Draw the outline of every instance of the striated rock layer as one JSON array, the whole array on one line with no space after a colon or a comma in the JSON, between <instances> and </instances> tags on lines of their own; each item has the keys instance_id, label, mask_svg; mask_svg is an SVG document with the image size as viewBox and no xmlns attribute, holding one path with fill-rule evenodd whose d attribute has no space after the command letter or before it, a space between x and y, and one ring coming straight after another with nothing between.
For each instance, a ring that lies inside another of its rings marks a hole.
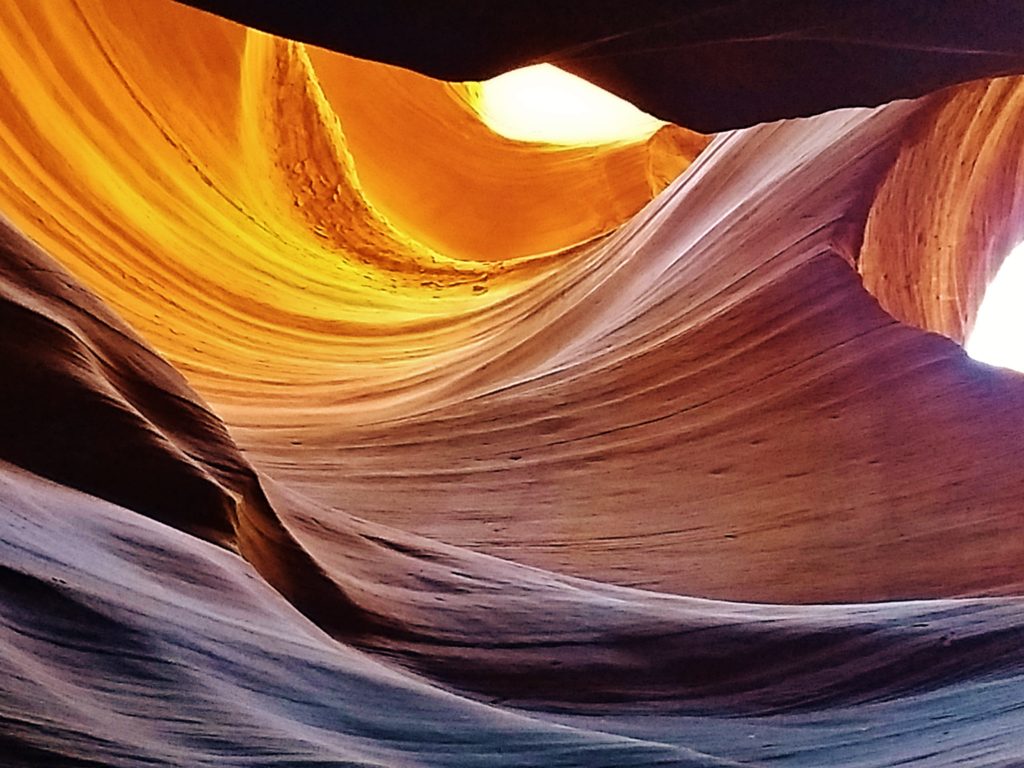
<instances>
[{"instance_id":1,"label":"striated rock layer","mask_svg":"<svg viewBox=\"0 0 1024 768\"><path fill-rule=\"evenodd\" d=\"M0 751L9 766L306 765L1010 765L1024 759L1024 604L1021 600L1024 378L968 360L961 348L988 280L1020 237L1022 19L1017 3L788 3L598 4L589 15L528 3L483 15L469 7L342 9L328 19L279 3L196 3L265 28L262 32L165 0L14 0L0 7L0 537ZM429 78L474 79L538 58L560 62L674 122L644 142L572 147L515 142L490 133L477 114L474 85ZM273 31L391 63L375 63L271 35Z\"/></svg>"}]
</instances>

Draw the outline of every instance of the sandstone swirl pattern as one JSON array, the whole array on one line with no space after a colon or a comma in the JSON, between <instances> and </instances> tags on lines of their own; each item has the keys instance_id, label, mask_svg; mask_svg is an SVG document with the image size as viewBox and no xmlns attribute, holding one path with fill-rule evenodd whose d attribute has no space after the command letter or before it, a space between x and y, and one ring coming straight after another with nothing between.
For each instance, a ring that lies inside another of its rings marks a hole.
<instances>
[{"instance_id":1,"label":"sandstone swirl pattern","mask_svg":"<svg viewBox=\"0 0 1024 768\"><path fill-rule=\"evenodd\" d=\"M970 361L961 348L985 286L1022 232L1024 14L1016 3L779 3L772 11L726 2L607 4L578 25L549 3L501 6L485 19L460 2L429 12L388 3L318 21L303 4L195 2L264 29L260 31L167 0L14 0L0 7L0 755L6 766L274 766L1015 765L1024 759L1023 378ZM474 112L473 87L460 83L546 57L690 128L667 126L645 143L569 148L518 143L490 134ZM274 37L272 30L426 74Z\"/></svg>"}]
</instances>

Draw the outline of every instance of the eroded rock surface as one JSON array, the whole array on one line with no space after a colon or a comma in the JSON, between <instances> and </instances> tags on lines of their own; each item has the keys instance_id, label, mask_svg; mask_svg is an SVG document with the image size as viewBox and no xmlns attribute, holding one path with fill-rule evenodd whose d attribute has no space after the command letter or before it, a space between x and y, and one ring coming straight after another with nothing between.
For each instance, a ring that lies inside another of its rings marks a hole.
<instances>
[{"instance_id":1,"label":"eroded rock surface","mask_svg":"<svg viewBox=\"0 0 1024 768\"><path fill-rule=\"evenodd\" d=\"M9 765L570 765L1011 765L1020 760L1024 681L1021 541L1024 377L969 361L961 347L985 288L1020 231L1022 12L1018 3L600 3L589 13L529 2L478 11L478 4L339 6L328 18L297 3L194 3L262 28L261 32L167 0L14 0L0 8L0 640L0 751ZM643 142L567 148L510 141L487 130L464 82L538 59L556 61L674 122Z\"/></svg>"}]
</instances>

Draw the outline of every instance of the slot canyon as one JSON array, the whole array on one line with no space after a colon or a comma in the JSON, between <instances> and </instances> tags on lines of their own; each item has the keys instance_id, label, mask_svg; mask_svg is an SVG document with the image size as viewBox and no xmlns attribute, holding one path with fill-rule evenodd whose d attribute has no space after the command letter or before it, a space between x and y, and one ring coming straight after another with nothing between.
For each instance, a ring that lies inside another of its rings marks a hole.
<instances>
[{"instance_id":1,"label":"slot canyon","mask_svg":"<svg viewBox=\"0 0 1024 768\"><path fill-rule=\"evenodd\" d=\"M986 290L1024 235L1024 5L1017 0L589 0L585 2L317 2L313 0L3 0L0 12L0 767L21 768L132 766L622 767L633 766L1024 766L1024 374L967 356ZM633 115L633 133L553 139L502 133L489 89L510 73L538 66L591 83Z\"/></svg>"}]
</instances>

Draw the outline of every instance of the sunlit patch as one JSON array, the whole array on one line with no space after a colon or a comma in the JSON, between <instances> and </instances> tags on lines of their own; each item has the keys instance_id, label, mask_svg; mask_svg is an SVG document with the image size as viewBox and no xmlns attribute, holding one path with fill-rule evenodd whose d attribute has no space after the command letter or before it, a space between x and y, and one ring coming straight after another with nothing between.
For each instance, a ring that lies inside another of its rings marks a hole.
<instances>
[{"instance_id":1,"label":"sunlit patch","mask_svg":"<svg viewBox=\"0 0 1024 768\"><path fill-rule=\"evenodd\" d=\"M978 313L974 329L964 347L972 358L989 364L1013 369L1024 372L1024 243L1021 243L1007 258L987 290Z\"/></svg>"},{"instance_id":2,"label":"sunlit patch","mask_svg":"<svg viewBox=\"0 0 1024 768\"><path fill-rule=\"evenodd\" d=\"M638 141L647 138L665 123L641 111L629 102L578 77L548 64L539 64L511 71L480 84L478 109L482 118L493 131L506 137L518 140L572 145Z\"/></svg>"}]
</instances>

